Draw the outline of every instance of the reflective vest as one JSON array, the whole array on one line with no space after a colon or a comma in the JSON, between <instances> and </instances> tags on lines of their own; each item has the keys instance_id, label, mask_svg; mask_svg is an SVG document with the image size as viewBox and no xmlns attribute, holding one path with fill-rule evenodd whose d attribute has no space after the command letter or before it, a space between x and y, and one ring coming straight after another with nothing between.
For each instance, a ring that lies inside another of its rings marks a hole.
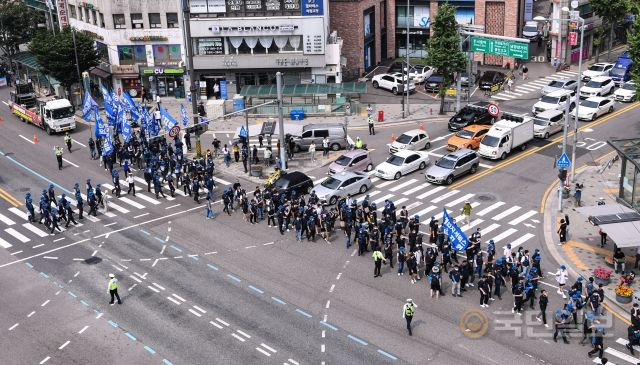
<instances>
[{"instance_id":1,"label":"reflective vest","mask_svg":"<svg viewBox=\"0 0 640 365\"><path fill-rule=\"evenodd\" d=\"M413 305L411 304L405 304L405 316L411 317L414 315L415 309Z\"/></svg>"},{"instance_id":2,"label":"reflective vest","mask_svg":"<svg viewBox=\"0 0 640 365\"><path fill-rule=\"evenodd\" d=\"M357 140L355 144L355 148L357 149L361 149L363 147L363 143L362 140Z\"/></svg>"},{"instance_id":3,"label":"reflective vest","mask_svg":"<svg viewBox=\"0 0 640 365\"><path fill-rule=\"evenodd\" d=\"M374 261L378 261L383 259L383 255L382 254L380 251L374 251L372 255Z\"/></svg>"},{"instance_id":4,"label":"reflective vest","mask_svg":"<svg viewBox=\"0 0 640 365\"><path fill-rule=\"evenodd\" d=\"M71 137L68 135L67 134L64 138L65 143L67 143L71 141Z\"/></svg>"},{"instance_id":5,"label":"reflective vest","mask_svg":"<svg viewBox=\"0 0 640 365\"><path fill-rule=\"evenodd\" d=\"M63 152L61 148L59 148L55 150L55 155L58 156L62 156Z\"/></svg>"},{"instance_id":6,"label":"reflective vest","mask_svg":"<svg viewBox=\"0 0 640 365\"><path fill-rule=\"evenodd\" d=\"M109 285L109 290L116 290L118 287L117 280L114 278L110 280Z\"/></svg>"}]
</instances>

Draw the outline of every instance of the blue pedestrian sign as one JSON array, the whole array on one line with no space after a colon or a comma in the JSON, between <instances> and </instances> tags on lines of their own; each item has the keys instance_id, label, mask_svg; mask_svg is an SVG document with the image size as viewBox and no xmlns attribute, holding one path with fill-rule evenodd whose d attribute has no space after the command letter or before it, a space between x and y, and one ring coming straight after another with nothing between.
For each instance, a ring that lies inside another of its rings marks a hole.
<instances>
[{"instance_id":1,"label":"blue pedestrian sign","mask_svg":"<svg viewBox=\"0 0 640 365\"><path fill-rule=\"evenodd\" d=\"M241 137L246 138L247 136L247 132L244 126L241 126L241 128L238 134L240 138Z\"/></svg>"},{"instance_id":2,"label":"blue pedestrian sign","mask_svg":"<svg viewBox=\"0 0 640 365\"><path fill-rule=\"evenodd\" d=\"M568 168L571 166L571 162L569 158L566 153L563 153L556 163L557 167L562 168Z\"/></svg>"}]
</instances>

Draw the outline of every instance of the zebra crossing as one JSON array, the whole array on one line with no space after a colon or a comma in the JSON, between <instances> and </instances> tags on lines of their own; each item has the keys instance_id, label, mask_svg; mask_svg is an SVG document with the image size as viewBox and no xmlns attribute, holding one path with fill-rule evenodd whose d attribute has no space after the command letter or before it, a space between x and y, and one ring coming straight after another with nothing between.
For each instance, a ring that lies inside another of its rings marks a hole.
<instances>
[{"instance_id":1,"label":"zebra crossing","mask_svg":"<svg viewBox=\"0 0 640 365\"><path fill-rule=\"evenodd\" d=\"M461 230L468 234L478 228L486 240L493 239L496 244L505 245L510 242L513 248L532 241L536 235L531 232L539 221L539 212L535 210L529 210L517 205L512 205L502 201L494 201L486 202L475 200L476 194L459 190L448 190L446 186L432 184L418 178L406 177L400 180L382 180L376 177L371 177L372 185L367 194L354 197L360 202L368 195L370 201L378 206L378 211L383 211L385 200L391 200L399 211L404 204L410 216L419 216L420 222L426 227L433 216L441 222L444 214L444 208L458 222ZM463 223L464 217L461 213L462 207L468 200L473 208L471 221L467 224ZM317 185L322 182L323 178L313 182Z\"/></svg>"},{"instance_id":2,"label":"zebra crossing","mask_svg":"<svg viewBox=\"0 0 640 365\"><path fill-rule=\"evenodd\" d=\"M491 98L504 101L516 99L530 93L535 93L537 98L538 97L542 88L550 83L549 82L555 79L570 78L576 78L579 73L571 71L561 71L546 77L535 80L533 80L523 84L514 84L512 91L506 90L503 91L491 96Z\"/></svg>"},{"instance_id":3,"label":"zebra crossing","mask_svg":"<svg viewBox=\"0 0 640 365\"><path fill-rule=\"evenodd\" d=\"M636 364L640 363L640 358L637 353L640 352L640 346L634 346L635 355L631 355L626 346L629 342L626 338L618 338L614 341L605 341L604 357L608 359L607 365ZM596 357L591 361L596 364L601 364L600 359Z\"/></svg>"}]
</instances>

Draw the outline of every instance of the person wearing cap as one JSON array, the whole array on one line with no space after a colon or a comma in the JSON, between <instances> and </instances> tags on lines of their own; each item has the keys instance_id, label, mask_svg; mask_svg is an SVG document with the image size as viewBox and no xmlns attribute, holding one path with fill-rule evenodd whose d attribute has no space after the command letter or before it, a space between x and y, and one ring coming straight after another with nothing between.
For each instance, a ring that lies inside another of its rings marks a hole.
<instances>
[{"instance_id":1,"label":"person wearing cap","mask_svg":"<svg viewBox=\"0 0 640 365\"><path fill-rule=\"evenodd\" d=\"M632 324L632 325L628 326L628 340L629 342L625 345L632 355L634 355L634 350L633 346L637 346L640 345L640 328Z\"/></svg>"},{"instance_id":2,"label":"person wearing cap","mask_svg":"<svg viewBox=\"0 0 640 365\"><path fill-rule=\"evenodd\" d=\"M413 301L410 297L403 306L403 317L405 318L408 332L411 337L412 335L411 322L415 313L415 309L418 307Z\"/></svg>"},{"instance_id":3,"label":"person wearing cap","mask_svg":"<svg viewBox=\"0 0 640 365\"><path fill-rule=\"evenodd\" d=\"M588 337L590 337L593 330L592 326L598 322L595 318L594 314L591 312L589 312L585 315L582 328L583 336L582 340L581 338L580 344L583 345L586 341Z\"/></svg>"},{"instance_id":4,"label":"person wearing cap","mask_svg":"<svg viewBox=\"0 0 640 365\"><path fill-rule=\"evenodd\" d=\"M563 309L557 309L554 314L554 327L555 329L553 337L554 342L557 342L557 337L559 333L561 335L565 344L569 344L566 334L566 323L569 317L569 313Z\"/></svg>"},{"instance_id":5,"label":"person wearing cap","mask_svg":"<svg viewBox=\"0 0 640 365\"><path fill-rule=\"evenodd\" d=\"M546 309L548 304L548 297L546 289L542 289L541 291L538 299L540 312L539 313L536 317L537 320L543 322L544 326L548 328L549 326L547 323L546 313Z\"/></svg>"},{"instance_id":6,"label":"person wearing cap","mask_svg":"<svg viewBox=\"0 0 640 365\"><path fill-rule=\"evenodd\" d=\"M454 265L453 270L449 273L449 277L451 281L452 284L451 288L452 296L454 297L459 296L457 297L462 297L461 292L461 276L458 265Z\"/></svg>"},{"instance_id":7,"label":"person wearing cap","mask_svg":"<svg viewBox=\"0 0 640 365\"><path fill-rule=\"evenodd\" d=\"M386 262L386 260L383 256L382 252L380 251L379 247L375 247L373 254L372 252L372 257L374 261L374 278L377 277L381 276L380 269L381 271L381 266L383 261Z\"/></svg>"},{"instance_id":8,"label":"person wearing cap","mask_svg":"<svg viewBox=\"0 0 640 365\"><path fill-rule=\"evenodd\" d=\"M592 340L593 349L587 353L590 358L593 354L598 353L598 357L602 359L604 351L603 340L605 334L604 327L599 324L597 325L591 325L594 329Z\"/></svg>"},{"instance_id":9,"label":"person wearing cap","mask_svg":"<svg viewBox=\"0 0 640 365\"><path fill-rule=\"evenodd\" d=\"M562 295L563 299L566 299L566 296L564 292L564 288L566 284L568 277L568 272L565 265L561 265L560 267L555 274L556 280L558 283L559 289L558 287L557 293L561 295Z\"/></svg>"},{"instance_id":10,"label":"person wearing cap","mask_svg":"<svg viewBox=\"0 0 640 365\"><path fill-rule=\"evenodd\" d=\"M439 267L437 262L436 262L431 270L430 277L431 281L430 290L430 294L433 299L434 294L435 292L435 298L438 299L442 289L441 288L441 276Z\"/></svg>"},{"instance_id":11,"label":"person wearing cap","mask_svg":"<svg viewBox=\"0 0 640 365\"><path fill-rule=\"evenodd\" d=\"M118 293L118 282L113 273L109 274L108 291L110 295L111 299L109 304L114 306L114 297L118 299L118 304L122 304L121 300Z\"/></svg>"},{"instance_id":12,"label":"person wearing cap","mask_svg":"<svg viewBox=\"0 0 640 365\"><path fill-rule=\"evenodd\" d=\"M469 225L471 220L471 215L472 207L469 201L466 201L462 209L463 221L467 224L465 225Z\"/></svg>"}]
</instances>

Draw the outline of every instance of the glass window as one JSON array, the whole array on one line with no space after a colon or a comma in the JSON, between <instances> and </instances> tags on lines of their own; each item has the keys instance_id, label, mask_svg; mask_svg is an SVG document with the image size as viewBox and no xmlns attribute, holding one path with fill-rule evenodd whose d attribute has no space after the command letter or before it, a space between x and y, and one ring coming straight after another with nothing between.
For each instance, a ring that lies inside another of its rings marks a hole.
<instances>
[{"instance_id":1,"label":"glass window","mask_svg":"<svg viewBox=\"0 0 640 365\"><path fill-rule=\"evenodd\" d=\"M101 60L105 62L109 62L108 50L108 46L102 42L96 41L96 48L97 52L99 55Z\"/></svg>"},{"instance_id":2,"label":"glass window","mask_svg":"<svg viewBox=\"0 0 640 365\"><path fill-rule=\"evenodd\" d=\"M92 24L97 25L97 14L95 10L93 10L91 11L92 15Z\"/></svg>"},{"instance_id":3,"label":"glass window","mask_svg":"<svg viewBox=\"0 0 640 365\"><path fill-rule=\"evenodd\" d=\"M126 23L124 14L113 14L114 29L126 29Z\"/></svg>"},{"instance_id":4,"label":"glass window","mask_svg":"<svg viewBox=\"0 0 640 365\"><path fill-rule=\"evenodd\" d=\"M167 23L167 27L170 28L178 28L179 26L178 17L177 13L166 13Z\"/></svg>"},{"instance_id":5,"label":"glass window","mask_svg":"<svg viewBox=\"0 0 640 365\"><path fill-rule=\"evenodd\" d=\"M84 8L85 16L85 20L86 22L90 22L89 10L88 8Z\"/></svg>"},{"instance_id":6,"label":"glass window","mask_svg":"<svg viewBox=\"0 0 640 365\"><path fill-rule=\"evenodd\" d=\"M634 209L638 210L640 206L640 172L636 168L635 170L636 174L635 179L635 190L633 202L632 204Z\"/></svg>"},{"instance_id":7,"label":"glass window","mask_svg":"<svg viewBox=\"0 0 640 365\"><path fill-rule=\"evenodd\" d=\"M314 131L314 137L324 138L329 136L329 131L327 130L321 130L319 129Z\"/></svg>"},{"instance_id":8,"label":"glass window","mask_svg":"<svg viewBox=\"0 0 640 365\"><path fill-rule=\"evenodd\" d=\"M181 60L181 50L180 45L176 44L172 45L153 45L153 49L154 59L155 63L159 65L177 65Z\"/></svg>"},{"instance_id":9,"label":"glass window","mask_svg":"<svg viewBox=\"0 0 640 365\"><path fill-rule=\"evenodd\" d=\"M81 7L79 5L78 8L78 19L81 21L83 21L84 17L83 16L83 11Z\"/></svg>"},{"instance_id":10,"label":"glass window","mask_svg":"<svg viewBox=\"0 0 640 365\"><path fill-rule=\"evenodd\" d=\"M104 15L103 13L99 13L100 21L100 27L105 28L105 24Z\"/></svg>"},{"instance_id":11,"label":"glass window","mask_svg":"<svg viewBox=\"0 0 640 365\"><path fill-rule=\"evenodd\" d=\"M635 183L635 166L629 161L625 158L623 161L623 169L622 184L620 193L620 197L628 203L633 205L633 190Z\"/></svg>"},{"instance_id":12,"label":"glass window","mask_svg":"<svg viewBox=\"0 0 640 365\"><path fill-rule=\"evenodd\" d=\"M141 13L132 13L131 16L132 27L135 29L140 29L144 28L143 20L142 15Z\"/></svg>"},{"instance_id":13,"label":"glass window","mask_svg":"<svg viewBox=\"0 0 640 365\"><path fill-rule=\"evenodd\" d=\"M130 45L128 46L118 46L118 52L120 63L121 65L142 64L146 64L146 54L144 45Z\"/></svg>"},{"instance_id":14,"label":"glass window","mask_svg":"<svg viewBox=\"0 0 640 365\"><path fill-rule=\"evenodd\" d=\"M150 28L162 28L160 13L149 13L149 22Z\"/></svg>"},{"instance_id":15,"label":"glass window","mask_svg":"<svg viewBox=\"0 0 640 365\"><path fill-rule=\"evenodd\" d=\"M69 14L70 18L76 18L76 7L73 5L69 4Z\"/></svg>"},{"instance_id":16,"label":"glass window","mask_svg":"<svg viewBox=\"0 0 640 365\"><path fill-rule=\"evenodd\" d=\"M193 42L194 55L224 55L224 42L222 37L208 37L206 38L193 38Z\"/></svg>"}]
</instances>

